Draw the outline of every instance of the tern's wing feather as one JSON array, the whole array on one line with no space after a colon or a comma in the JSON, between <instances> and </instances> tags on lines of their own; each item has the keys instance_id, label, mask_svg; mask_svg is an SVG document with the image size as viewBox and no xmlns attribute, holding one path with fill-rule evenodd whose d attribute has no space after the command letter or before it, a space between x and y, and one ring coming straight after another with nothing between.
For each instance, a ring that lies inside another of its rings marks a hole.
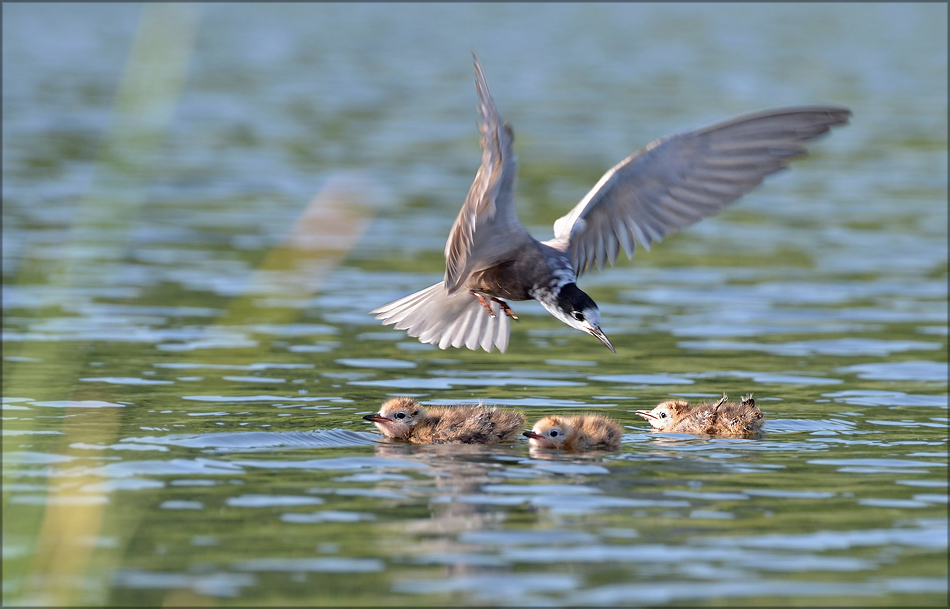
<instances>
[{"instance_id":1,"label":"tern's wing feather","mask_svg":"<svg viewBox=\"0 0 950 609\"><path fill-rule=\"evenodd\" d=\"M507 349L509 337L509 321L496 302L491 303L495 316L491 317L475 297L466 291L449 294L445 288L442 282L421 291L371 311L385 324L394 324L396 329L406 330L409 336L418 337L421 342L436 344L443 350L450 346L458 348L463 346L473 350L482 349L490 353L496 346L502 353Z\"/></svg>"},{"instance_id":2,"label":"tern's wing feather","mask_svg":"<svg viewBox=\"0 0 950 609\"><path fill-rule=\"evenodd\" d=\"M446 268L444 282L449 292L453 293L463 285L472 272L497 263L531 238L518 219L514 205L514 195L517 161L513 147L513 133L509 125L504 124L492 98L477 55L473 53L476 87L479 99L478 109L481 120L481 134L482 161L467 197L450 232L445 248Z\"/></svg>"},{"instance_id":3,"label":"tern's wing feather","mask_svg":"<svg viewBox=\"0 0 950 609\"><path fill-rule=\"evenodd\" d=\"M654 141L609 170L586 196L566 215L555 222L553 242L569 250L577 276L592 266L601 268L605 261L614 263L620 247L632 258L636 241L648 249L652 243L717 212L754 188L768 175L785 168L791 159L804 154L806 142L848 121L852 112L842 107L792 107L747 115L699 130Z\"/></svg>"}]
</instances>

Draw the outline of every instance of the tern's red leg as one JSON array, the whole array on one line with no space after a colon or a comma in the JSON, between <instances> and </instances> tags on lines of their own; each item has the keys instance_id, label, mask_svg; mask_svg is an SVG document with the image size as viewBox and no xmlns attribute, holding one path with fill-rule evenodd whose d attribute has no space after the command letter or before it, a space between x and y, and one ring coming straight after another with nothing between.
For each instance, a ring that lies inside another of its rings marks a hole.
<instances>
[{"instance_id":1,"label":"tern's red leg","mask_svg":"<svg viewBox=\"0 0 950 609\"><path fill-rule=\"evenodd\" d=\"M513 312L510 308L507 303L497 298L492 297L492 300L500 304L501 308L506 314L509 317L515 320L518 320L518 318Z\"/></svg>"},{"instance_id":2,"label":"tern's red leg","mask_svg":"<svg viewBox=\"0 0 950 609\"><path fill-rule=\"evenodd\" d=\"M477 293L474 294L484 308L493 319L495 315L492 309L490 303L481 295Z\"/></svg>"}]
</instances>

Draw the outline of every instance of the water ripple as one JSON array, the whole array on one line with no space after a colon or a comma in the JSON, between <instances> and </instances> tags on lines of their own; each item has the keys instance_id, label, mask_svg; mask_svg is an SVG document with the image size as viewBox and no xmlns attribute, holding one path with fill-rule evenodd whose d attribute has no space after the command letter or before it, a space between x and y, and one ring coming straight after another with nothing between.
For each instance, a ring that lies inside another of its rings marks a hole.
<instances>
[{"instance_id":1,"label":"water ripple","mask_svg":"<svg viewBox=\"0 0 950 609\"><path fill-rule=\"evenodd\" d=\"M354 573L377 572L382 571L384 567L384 562L377 559L357 559L337 557L331 558L264 558L240 561L232 564L232 568L241 571L296 573L304 572L327 573Z\"/></svg>"},{"instance_id":2,"label":"water ripple","mask_svg":"<svg viewBox=\"0 0 950 609\"><path fill-rule=\"evenodd\" d=\"M94 400L60 400L56 401L46 401L32 402L30 406L38 406L58 408L124 408L125 404L120 404Z\"/></svg>"},{"instance_id":3,"label":"water ripple","mask_svg":"<svg viewBox=\"0 0 950 609\"><path fill-rule=\"evenodd\" d=\"M531 506L545 508L556 514L588 514L610 509L621 508L685 508L690 506L689 502L681 501L643 498L637 499L626 497L615 497L599 495L543 495L530 498Z\"/></svg>"},{"instance_id":4,"label":"water ripple","mask_svg":"<svg viewBox=\"0 0 950 609\"><path fill-rule=\"evenodd\" d=\"M725 562L756 571L798 572L814 570L829 571L860 571L870 568L874 565L867 560L847 557L821 556L810 554L781 554L740 551L734 548L679 546L652 544L630 545L612 545L576 546L571 549L569 562L627 562L652 564L665 563L674 565L684 561L699 562ZM502 550L502 556L514 562L529 563L559 563L568 561L567 557L544 548L514 548Z\"/></svg>"},{"instance_id":5,"label":"water ripple","mask_svg":"<svg viewBox=\"0 0 950 609\"><path fill-rule=\"evenodd\" d=\"M350 403L348 399L336 397L298 396L257 395L241 396L199 395L191 395L180 398L185 400L211 402L259 402L263 401L284 402L309 402L328 401L334 403Z\"/></svg>"},{"instance_id":6,"label":"water ripple","mask_svg":"<svg viewBox=\"0 0 950 609\"><path fill-rule=\"evenodd\" d=\"M535 484L525 485L495 484L493 485L486 485L482 487L482 491L489 493L545 494L576 494L583 495L598 494L602 492L597 488L577 485L555 484Z\"/></svg>"},{"instance_id":7,"label":"water ripple","mask_svg":"<svg viewBox=\"0 0 950 609\"><path fill-rule=\"evenodd\" d=\"M916 528L900 527L892 529L871 529L844 531L827 530L797 534L776 534L751 537L729 537L728 539L706 540L701 543L717 545L789 550L825 551L834 550L844 550L854 547L879 546L884 547L895 545L923 548L941 549L947 547L947 527L946 522L941 523L935 521L927 523L927 527Z\"/></svg>"},{"instance_id":8,"label":"water ripple","mask_svg":"<svg viewBox=\"0 0 950 609\"><path fill-rule=\"evenodd\" d=\"M231 370L260 371L274 369L313 369L316 365L310 364L282 363L271 363L263 362L244 365L232 364L217 364L185 362L179 362L177 363L156 363L152 365L157 368L180 369L198 369Z\"/></svg>"},{"instance_id":9,"label":"water ripple","mask_svg":"<svg viewBox=\"0 0 950 609\"><path fill-rule=\"evenodd\" d=\"M464 593L476 600L485 600L508 603L513 601L517 602L533 592L541 592L545 593L570 591L578 587L580 580L577 576L561 573L554 574L538 573L494 573L487 575L463 575L433 579L418 579L412 578L395 581L393 591L411 594L453 594Z\"/></svg>"},{"instance_id":10,"label":"water ripple","mask_svg":"<svg viewBox=\"0 0 950 609\"><path fill-rule=\"evenodd\" d=\"M281 520L288 523L299 524L338 523L350 523L371 521L376 520L376 515L371 513L327 510L313 512L308 514L300 513L290 513L281 515Z\"/></svg>"},{"instance_id":11,"label":"water ripple","mask_svg":"<svg viewBox=\"0 0 950 609\"><path fill-rule=\"evenodd\" d=\"M134 377L87 377L78 379L84 382L100 382L119 385L162 385L175 384L172 381L145 379Z\"/></svg>"},{"instance_id":12,"label":"water ripple","mask_svg":"<svg viewBox=\"0 0 950 609\"><path fill-rule=\"evenodd\" d=\"M680 341L677 346L685 349L743 351L759 351L780 356L799 357L815 355L864 356L885 356L895 353L917 350L937 350L943 347L939 343L904 340L892 340L849 337L847 338L815 340L778 343L758 343L715 340L701 341Z\"/></svg>"},{"instance_id":13,"label":"water ripple","mask_svg":"<svg viewBox=\"0 0 950 609\"><path fill-rule=\"evenodd\" d=\"M318 497L293 495L271 495L248 494L229 498L225 502L227 506L235 507L246 507L250 508L273 507L292 507L310 505L319 505L324 503L324 500Z\"/></svg>"},{"instance_id":14,"label":"water ripple","mask_svg":"<svg viewBox=\"0 0 950 609\"><path fill-rule=\"evenodd\" d=\"M202 458L194 459L183 459L177 458L167 461L152 460L138 461L126 461L111 463L102 466L72 470L60 473L64 476L81 476L94 475L106 478L124 478L145 475L231 475L243 473L244 469L236 464Z\"/></svg>"},{"instance_id":15,"label":"water ripple","mask_svg":"<svg viewBox=\"0 0 950 609\"><path fill-rule=\"evenodd\" d=\"M279 447L312 448L363 446L375 444L379 437L374 434L338 429L297 432L237 432L200 434L196 435L180 434L125 438L121 442L148 445L177 446L208 449L216 449L220 451L243 451L266 450Z\"/></svg>"},{"instance_id":16,"label":"water ripple","mask_svg":"<svg viewBox=\"0 0 950 609\"><path fill-rule=\"evenodd\" d=\"M369 381L351 381L347 384L351 385L408 389L446 390L455 388L457 386L480 386L493 387L497 386L548 387L583 387L585 383L557 380L521 378L417 378L388 379Z\"/></svg>"},{"instance_id":17,"label":"water ripple","mask_svg":"<svg viewBox=\"0 0 950 609\"><path fill-rule=\"evenodd\" d=\"M417 462L379 457L340 457L342 458L316 459L300 461L280 460L263 461L257 460L243 460L235 461L234 465L240 467L251 467L269 469L303 469L334 470L369 469L374 471L384 469L425 469L431 466Z\"/></svg>"},{"instance_id":18,"label":"water ripple","mask_svg":"<svg viewBox=\"0 0 950 609\"><path fill-rule=\"evenodd\" d=\"M609 382L633 384L646 385L686 385L695 383L691 380L686 378L663 374L627 374L623 375L604 375L590 376L590 380Z\"/></svg>"},{"instance_id":19,"label":"water ripple","mask_svg":"<svg viewBox=\"0 0 950 609\"><path fill-rule=\"evenodd\" d=\"M118 569L114 575L114 583L118 588L147 589L190 590L197 594L215 597L238 597L242 589L256 584L256 579L250 574L227 573L221 572L196 575L163 571L153 571L134 569Z\"/></svg>"},{"instance_id":20,"label":"water ripple","mask_svg":"<svg viewBox=\"0 0 950 609\"><path fill-rule=\"evenodd\" d=\"M919 471L929 471L928 467L947 467L947 463L906 459L854 458L856 459L817 459L808 461L809 464L839 466L837 471L855 473L885 473Z\"/></svg>"},{"instance_id":21,"label":"water ripple","mask_svg":"<svg viewBox=\"0 0 950 609\"><path fill-rule=\"evenodd\" d=\"M221 378L227 381L249 383L269 383L276 384L285 383L287 379L282 378L270 377L244 376L225 376Z\"/></svg>"},{"instance_id":22,"label":"water ripple","mask_svg":"<svg viewBox=\"0 0 950 609\"><path fill-rule=\"evenodd\" d=\"M909 394L897 391L875 390L862 390L847 390L833 393L823 394L823 397L831 398L836 402L866 406L930 406L948 408L948 395L931 395Z\"/></svg>"},{"instance_id":23,"label":"water ripple","mask_svg":"<svg viewBox=\"0 0 950 609\"><path fill-rule=\"evenodd\" d=\"M416 363L410 361L404 360L377 358L342 358L335 361L343 365L354 367L378 369L404 369L416 367Z\"/></svg>"},{"instance_id":24,"label":"water ripple","mask_svg":"<svg viewBox=\"0 0 950 609\"><path fill-rule=\"evenodd\" d=\"M870 363L847 366L837 368L835 372L852 373L856 374L859 378L872 380L913 381L939 381L948 382L948 371L947 364L931 361L905 361L903 362L890 362Z\"/></svg>"},{"instance_id":25,"label":"water ripple","mask_svg":"<svg viewBox=\"0 0 950 609\"><path fill-rule=\"evenodd\" d=\"M463 532L458 536L458 540L463 543L505 546L537 545L548 547L559 545L573 545L591 544L598 539L595 535L579 531L555 530L516 530L494 531L487 530Z\"/></svg>"},{"instance_id":26,"label":"water ripple","mask_svg":"<svg viewBox=\"0 0 950 609\"><path fill-rule=\"evenodd\" d=\"M942 578L894 578L866 583L801 580L793 581L762 579L751 581L744 577L737 581L694 582L687 580L665 580L662 587L651 584L610 584L586 590L567 599L567 604L617 606L628 603L630 599L637 599L637 604L654 605L682 601L709 599L748 598L760 598L841 597L845 600L855 596L877 597L892 591L946 594L947 584Z\"/></svg>"}]
</instances>

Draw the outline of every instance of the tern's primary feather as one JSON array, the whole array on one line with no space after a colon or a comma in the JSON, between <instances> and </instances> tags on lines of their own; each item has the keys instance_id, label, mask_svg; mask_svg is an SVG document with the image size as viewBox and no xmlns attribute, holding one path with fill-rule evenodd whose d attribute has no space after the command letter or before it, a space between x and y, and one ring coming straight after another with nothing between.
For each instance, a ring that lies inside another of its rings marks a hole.
<instances>
[{"instance_id":1,"label":"tern's primary feather","mask_svg":"<svg viewBox=\"0 0 950 609\"><path fill-rule=\"evenodd\" d=\"M530 242L531 238L518 219L514 203L514 196L517 161L513 147L513 134L510 126L503 122L492 98L480 62L474 55L475 82L479 100L478 108L481 121L481 136L482 161L467 197L450 232L445 248L446 268L444 282L449 292L453 293L463 286L471 273L488 267L510 256L524 245Z\"/></svg>"},{"instance_id":2,"label":"tern's primary feather","mask_svg":"<svg viewBox=\"0 0 950 609\"><path fill-rule=\"evenodd\" d=\"M421 342L438 345L442 349L449 347L464 347L474 350L481 348L488 352L495 348L502 352L507 349L509 337L509 321L496 302L490 303L495 317L489 316L477 299L467 292L448 293L441 281L440 282L425 289L372 311L385 324L394 324L396 329L406 330L409 336L418 337Z\"/></svg>"},{"instance_id":3,"label":"tern's primary feather","mask_svg":"<svg viewBox=\"0 0 950 609\"><path fill-rule=\"evenodd\" d=\"M632 258L635 246L634 239L648 249L652 243L717 212L753 189L768 175L785 168L791 159L805 154L805 142L827 132L832 127L846 123L851 114L848 109L829 107L792 107L747 115L703 129L657 140L632 155L608 171L587 195L566 215L554 223L555 238L549 243L569 252L578 276L591 267L601 268L605 262L614 263L620 247Z\"/></svg>"}]
</instances>

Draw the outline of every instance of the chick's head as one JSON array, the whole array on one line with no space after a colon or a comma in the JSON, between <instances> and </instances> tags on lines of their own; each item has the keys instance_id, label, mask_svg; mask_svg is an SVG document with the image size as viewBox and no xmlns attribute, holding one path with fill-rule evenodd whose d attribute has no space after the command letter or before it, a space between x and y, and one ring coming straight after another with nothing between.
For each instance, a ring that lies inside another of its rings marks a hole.
<instances>
[{"instance_id":1,"label":"chick's head","mask_svg":"<svg viewBox=\"0 0 950 609\"><path fill-rule=\"evenodd\" d=\"M675 423L681 419L689 408L689 404L684 401L671 400L660 403L653 410L637 410L636 414L646 419L654 429L661 431L672 427Z\"/></svg>"},{"instance_id":2,"label":"chick's head","mask_svg":"<svg viewBox=\"0 0 950 609\"><path fill-rule=\"evenodd\" d=\"M387 401L381 407L378 413L364 416L365 420L373 422L382 433L388 437L407 440L413 428L425 414L425 410L415 399L404 397L398 397Z\"/></svg>"},{"instance_id":3,"label":"chick's head","mask_svg":"<svg viewBox=\"0 0 950 609\"><path fill-rule=\"evenodd\" d=\"M557 416L549 416L538 420L530 431L525 431L523 435L529 438L529 443L532 447L556 449L561 449L573 434L575 429L564 418Z\"/></svg>"}]
</instances>

